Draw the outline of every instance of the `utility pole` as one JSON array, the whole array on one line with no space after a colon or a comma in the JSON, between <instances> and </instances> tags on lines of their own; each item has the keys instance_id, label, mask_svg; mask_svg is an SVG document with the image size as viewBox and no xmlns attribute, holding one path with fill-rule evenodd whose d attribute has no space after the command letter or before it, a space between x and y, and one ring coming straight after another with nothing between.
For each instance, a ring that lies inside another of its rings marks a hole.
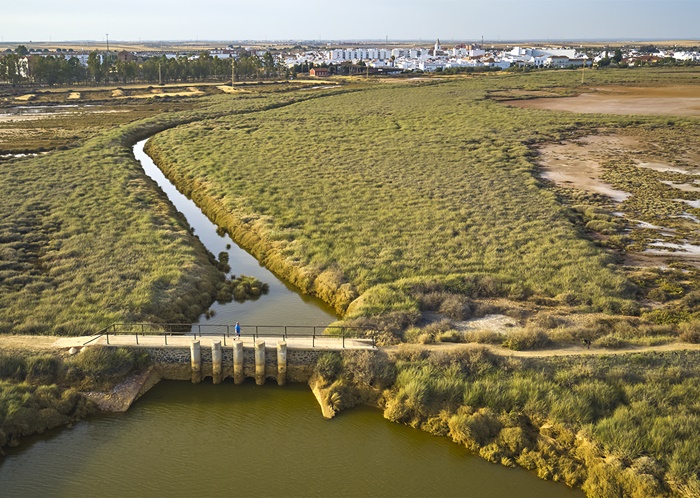
<instances>
[{"instance_id":1,"label":"utility pole","mask_svg":"<svg viewBox=\"0 0 700 498\"><path fill-rule=\"evenodd\" d=\"M234 88L235 80L235 57L233 56L231 57L232 61L232 77L231 86L232 90Z\"/></svg>"},{"instance_id":2,"label":"utility pole","mask_svg":"<svg viewBox=\"0 0 700 498\"><path fill-rule=\"evenodd\" d=\"M109 52L109 41L108 36L110 35L106 34L106 38L107 52Z\"/></svg>"},{"instance_id":3,"label":"utility pole","mask_svg":"<svg viewBox=\"0 0 700 498\"><path fill-rule=\"evenodd\" d=\"M159 61L158 66L159 84L159 86L162 86L163 83L162 82L161 64Z\"/></svg>"}]
</instances>

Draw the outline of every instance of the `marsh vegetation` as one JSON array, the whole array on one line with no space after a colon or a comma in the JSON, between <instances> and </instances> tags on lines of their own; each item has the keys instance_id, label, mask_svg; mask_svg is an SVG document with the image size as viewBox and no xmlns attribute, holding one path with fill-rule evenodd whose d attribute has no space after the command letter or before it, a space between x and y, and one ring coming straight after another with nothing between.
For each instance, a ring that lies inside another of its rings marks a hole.
<instances>
[{"instance_id":1,"label":"marsh vegetation","mask_svg":"<svg viewBox=\"0 0 700 498\"><path fill-rule=\"evenodd\" d=\"M699 416L697 403L699 376L697 352L615 356L519 359L493 355L483 348L466 346L459 349L429 352L419 346L403 345L388 356L354 352L341 355L330 353L320 358L315 371L325 386L325 402L338 410L352 407L359 403L370 403L383 408L385 418L423 430L435 435L448 437L494 463L523 467L534 472L542 479L558 481L585 491L588 496L604 498L620 497L695 496L700 492Z\"/></svg>"},{"instance_id":2,"label":"marsh vegetation","mask_svg":"<svg viewBox=\"0 0 700 498\"><path fill-rule=\"evenodd\" d=\"M524 99L531 91L565 95L580 89L579 75L571 72L469 78L447 78L410 84L377 86L255 114L197 122L157 135L147 149L173 181L267 266L308 293L317 295L345 314L346 319L396 331L419 323L425 311L437 311L464 297L483 302L470 313L482 314L495 308L483 300L501 299L496 309L509 310L503 299L530 304L524 315L553 308L564 313L637 316L648 311L638 275L623 270L621 251L634 250L632 244L614 245L629 238L607 204L583 193L567 196L540 180L532 148L538 144L580 137L603 130L656 135L662 142L677 130L693 130L695 119L559 113L517 109L494 101L515 92ZM670 76L661 71L614 73L600 71L591 73L587 85L677 81L696 82L698 72L686 71ZM651 172L645 177L634 176L639 185L622 207L635 215L646 210L646 219L661 213ZM681 277L679 299L692 290L697 274ZM442 301L430 306L428 295L443 295ZM671 186L660 184L669 198L677 193ZM687 319L697 318L698 309L691 305ZM619 165L617 178L631 178ZM605 178L616 173L606 165ZM674 213L686 208L676 202Z\"/></svg>"},{"instance_id":3,"label":"marsh vegetation","mask_svg":"<svg viewBox=\"0 0 700 498\"><path fill-rule=\"evenodd\" d=\"M191 233L189 227L153 182L147 178L134 158L130 147L138 140L169 127L207 117L256 111L319 95L315 91L299 95L288 93L262 95L253 93L233 99L222 95L203 98L198 109L191 111L157 112L152 117L113 127L105 122L100 122L101 131L80 141L76 147L44 155L5 160L0 171L0 184L4 194L0 206L3 216L0 226L0 332L72 335L90 333L117 321L192 322L215 300L225 282L216 260ZM79 114L70 119L81 121Z\"/></svg>"},{"instance_id":4,"label":"marsh vegetation","mask_svg":"<svg viewBox=\"0 0 700 498\"><path fill-rule=\"evenodd\" d=\"M12 351L0 351L0 456L5 445L17 445L20 438L73 422L97 411L96 406L80 392L108 390L131 373L143 367L149 361L145 355L126 350L92 347L73 357L64 357L54 352Z\"/></svg>"}]
</instances>

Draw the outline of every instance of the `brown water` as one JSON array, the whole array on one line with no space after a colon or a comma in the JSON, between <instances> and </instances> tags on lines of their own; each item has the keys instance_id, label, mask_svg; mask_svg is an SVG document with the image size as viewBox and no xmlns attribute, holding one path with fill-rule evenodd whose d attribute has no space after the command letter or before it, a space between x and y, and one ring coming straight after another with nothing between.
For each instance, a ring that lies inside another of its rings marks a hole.
<instances>
[{"instance_id":1,"label":"brown water","mask_svg":"<svg viewBox=\"0 0 700 498\"><path fill-rule=\"evenodd\" d=\"M186 497L229 496L322 496L433 497L438 496L499 497L583 497L581 492L573 491L563 485L539 480L527 471L490 464L449 440L386 421L378 410L360 407L344 412L331 421L324 420L312 394L305 385L266 386L222 384L215 386L206 381L198 385L173 381L160 383L125 414L95 417L69 428L26 440L20 449L11 450L0 468L0 495L4 498L37 496L52 497L98 496L103 497L148 496Z\"/></svg>"}]
</instances>

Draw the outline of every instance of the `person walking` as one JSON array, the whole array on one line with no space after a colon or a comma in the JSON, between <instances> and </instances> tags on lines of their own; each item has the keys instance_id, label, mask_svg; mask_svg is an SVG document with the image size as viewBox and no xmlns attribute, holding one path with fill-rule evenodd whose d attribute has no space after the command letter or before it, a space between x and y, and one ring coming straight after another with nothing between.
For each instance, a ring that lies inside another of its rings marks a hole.
<instances>
[{"instance_id":1,"label":"person walking","mask_svg":"<svg viewBox=\"0 0 700 498\"><path fill-rule=\"evenodd\" d=\"M241 328L239 322L236 322L234 329L235 330L236 338L236 339L240 339Z\"/></svg>"}]
</instances>

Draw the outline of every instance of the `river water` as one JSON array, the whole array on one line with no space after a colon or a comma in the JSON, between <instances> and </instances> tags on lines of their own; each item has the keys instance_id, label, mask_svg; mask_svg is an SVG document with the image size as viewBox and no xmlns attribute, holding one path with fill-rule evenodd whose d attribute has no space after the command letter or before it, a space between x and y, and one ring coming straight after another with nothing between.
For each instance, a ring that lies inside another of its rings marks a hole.
<instances>
[{"instance_id":1,"label":"river water","mask_svg":"<svg viewBox=\"0 0 700 498\"><path fill-rule=\"evenodd\" d=\"M143 496L192 497L225 496L452 497L583 497L582 493L558 484L543 481L527 471L491 464L444 437L438 437L385 420L379 410L361 406L343 412L331 421L324 420L313 395L306 385L235 385L229 381L213 386L208 379L201 383L163 381L136 402L127 413L97 416L63 429L24 439L19 448L9 449L0 469L0 497L120 497ZM216 235L216 229L189 200L176 191L143 151L143 141L134 148L136 156L186 218L208 248L216 255L230 244L230 261L235 273L255 276L270 285L270 294L255 301L217 305L214 323L251 323L324 325L337 317L319 301L300 295L262 267L250 255L236 246L229 238Z\"/></svg>"},{"instance_id":2,"label":"river water","mask_svg":"<svg viewBox=\"0 0 700 498\"><path fill-rule=\"evenodd\" d=\"M378 497L583 497L582 493L568 489L564 485L543 481L526 471L491 464L444 437L438 437L385 420L379 411L362 406L343 412L330 422L322 418L316 401L307 386L295 384L279 387L269 383L262 387L249 383L239 386L226 382L220 385L165 381L153 388L125 414L94 417L73 427L26 440L20 450L11 449L0 469L0 496L6 498L38 496L51 497L97 496L102 498L139 496L168 497L248 496L349 497L369 496Z\"/></svg>"}]
</instances>

